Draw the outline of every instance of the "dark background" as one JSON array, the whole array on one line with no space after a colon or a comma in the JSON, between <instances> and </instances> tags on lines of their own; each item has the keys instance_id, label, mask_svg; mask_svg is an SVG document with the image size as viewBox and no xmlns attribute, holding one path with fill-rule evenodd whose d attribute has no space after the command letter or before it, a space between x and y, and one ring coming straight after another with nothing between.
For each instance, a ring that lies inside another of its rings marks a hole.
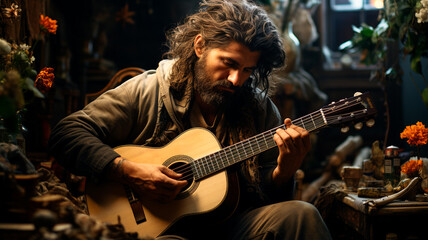
<instances>
[{"instance_id":1,"label":"dark background","mask_svg":"<svg viewBox=\"0 0 428 240\"><path fill-rule=\"evenodd\" d=\"M56 34L47 36L35 50L37 72L45 66L55 67L55 84L47 99L29 103L26 121L28 149L30 153L46 153L46 144L50 130L61 118L83 107L84 94L95 92L103 88L117 71L126 67L139 67L145 69L155 69L165 50L165 32L178 24L188 15L197 10L199 0L75 0L71 1L53 0L42 0L41 9L24 9L32 0L14 1L24 8L22 19L26 19L32 11L40 10L53 19L58 20L58 30ZM335 69L325 69L326 58L323 50L326 45L333 51L343 42L352 38L353 32L347 24L358 24L359 12L338 14L333 15L328 8L328 1L322 1L322 5L312 10L312 16L320 37L310 45L301 47L302 66L316 81L321 91L327 94L328 98L326 103L352 96L356 92L370 91L377 108L376 125L372 128L365 127L358 131L352 128L348 133L344 134L337 128L318 132L310 162L306 166L322 169L329 155L350 135L361 135L364 139L364 146L369 146L378 139L382 146L395 145L406 150L412 150L399 136L405 125L414 124L418 121L426 121L427 109L419 106L408 114L410 107L403 108L403 103L407 106L416 106L408 96L415 96L414 92L397 81L385 86L374 80L370 80L370 69L343 68ZM368 23L376 25L377 12L369 12L365 17ZM21 37L19 41L26 41L26 24L22 20L19 32ZM126 22L117 15L128 5L129 15ZM298 110L298 117L311 111L302 104ZM6 24L3 20L1 34L7 38ZM389 113L391 120L387 137L387 117ZM2 1L2 7L11 5L11 0ZM388 113L384 103L388 102L390 108ZM31 21L39 21L37 17Z\"/></svg>"}]
</instances>

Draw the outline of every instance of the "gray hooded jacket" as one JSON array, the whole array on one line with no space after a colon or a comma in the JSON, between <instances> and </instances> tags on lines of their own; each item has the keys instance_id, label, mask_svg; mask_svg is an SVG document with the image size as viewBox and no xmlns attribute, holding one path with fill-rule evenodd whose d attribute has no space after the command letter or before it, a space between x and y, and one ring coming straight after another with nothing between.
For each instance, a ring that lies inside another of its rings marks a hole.
<instances>
[{"instance_id":1,"label":"gray hooded jacket","mask_svg":"<svg viewBox=\"0 0 428 240\"><path fill-rule=\"evenodd\" d=\"M187 114L191 104L192 93L177 100L170 91L168 78L173 62L172 60L162 60L156 70L150 70L127 81L116 88L108 91L89 104L85 108L70 115L61 120L52 131L49 143L50 152L60 164L76 175L82 175L94 179L100 179L107 165L119 155L113 148L120 145L133 144L148 146L163 146L188 128ZM272 179L272 172L276 165L278 149L274 148L263 153L258 156L243 163L240 172L241 200L249 200L247 205L256 206L291 198L294 185L293 180L282 188L275 188ZM271 129L281 124L278 111L269 98L265 97L258 91L254 96L253 101L241 101L246 103L251 102L258 105L234 110L239 111L247 110L237 122L242 121L251 122L255 134ZM231 136L236 129L229 129ZM238 136L232 143L241 140Z\"/></svg>"}]
</instances>

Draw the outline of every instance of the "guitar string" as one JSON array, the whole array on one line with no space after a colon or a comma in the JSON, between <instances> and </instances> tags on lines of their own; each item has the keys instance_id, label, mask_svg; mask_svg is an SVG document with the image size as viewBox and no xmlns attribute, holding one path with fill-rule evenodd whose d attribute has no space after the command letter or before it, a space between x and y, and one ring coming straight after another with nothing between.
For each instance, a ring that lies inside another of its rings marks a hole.
<instances>
[{"instance_id":1,"label":"guitar string","mask_svg":"<svg viewBox=\"0 0 428 240\"><path fill-rule=\"evenodd\" d=\"M245 159L258 154L260 151L261 153L260 148L258 153L254 153L253 147L251 146L255 144L250 142L252 141L245 141L241 142L242 147L243 145L242 151L238 151L240 150L234 152L230 151L233 158ZM203 165L199 164L201 169L205 170L206 174L204 175L207 175L211 173L221 169L222 168L218 168L211 171L210 165L212 165L213 161L208 161L207 159L212 157L211 156L216 154L211 154L209 155L204 157L198 160L203 163L201 164ZM185 174L189 172L191 173L189 175L185 175L181 178L187 178L193 176L192 171L190 167L190 164L186 164L172 170ZM273 131L281 127L285 127L282 125L270 131L264 132L267 133L272 132L269 134L263 134L266 135L271 136ZM225 151L227 149L222 149L223 151L219 151L216 153L221 155L224 152L227 159L227 154ZM248 156L249 155L245 152L252 152L252 155ZM336 119L336 117L327 117L330 119ZM318 123L322 123L324 121L315 121ZM210 167L207 171L206 166ZM223 159L222 155L219 159ZM359 111L364 113L364 110ZM244 154L244 157L240 156ZM182 170L186 170L183 173ZM274 143L273 147L276 144ZM214 161L215 162L219 163L217 162L219 161ZM180 169L180 168L184 168L185 169ZM353 112L356 113L357 111ZM224 162L223 165L224 167Z\"/></svg>"},{"instance_id":2,"label":"guitar string","mask_svg":"<svg viewBox=\"0 0 428 240\"><path fill-rule=\"evenodd\" d=\"M242 146L241 151L235 149L235 153L231 152L232 157L237 157L241 159L245 159L258 154L263 151L259 149L257 153L254 153L253 145L255 146L251 138L246 140L236 144L232 145L236 148L237 144L241 144ZM227 157L226 149L222 149L223 151L219 151L216 153L208 155L198 160L203 164L199 164L201 169L204 169L207 174L214 172L221 169L217 161L213 161L217 163L217 170L213 165L213 171L211 171L211 166L213 162L208 160L212 156L216 155L220 155L223 153ZM293 124L299 125L298 121L302 122L303 127L307 126L309 122L314 125L317 123L324 123L323 119L318 116L322 116L321 112L320 114L309 114L293 121L292 120ZM192 173L188 175L184 175L181 179L193 176L190 164L186 164L178 167L173 170L180 173L187 174L188 172ZM271 130L263 133L267 133L269 134L260 134L253 137L255 139L259 137L266 138L264 135L273 136L272 132L279 128L283 128L286 126L283 124ZM324 109L324 113L326 116L330 112L339 111L346 107L340 107L335 108L330 106L330 109L326 108ZM338 119L335 117L327 116L326 119ZM309 120L301 120L306 117L309 116L312 118ZM247 152L253 152L249 157ZM366 110L360 110L360 112L364 112ZM220 159L224 159L221 155L220 158ZM357 103L350 105L355 105L359 103ZM223 160L223 167L225 166ZM358 112L357 110L352 113ZM347 109L350 106L346 106ZM244 157L240 156L244 154ZM208 170L206 169L208 165Z\"/></svg>"},{"instance_id":3,"label":"guitar string","mask_svg":"<svg viewBox=\"0 0 428 240\"><path fill-rule=\"evenodd\" d=\"M241 142L236 144L235 147L239 144L243 145L242 146L241 148L242 150L235 153L232 153L233 156L238 155L242 155L242 154L246 157L247 154L248 156L247 152L252 152L251 156L253 156L259 153L260 151L256 153L254 153L253 145L255 144L250 141L243 141ZM205 170L205 172L211 173L211 167L209 166L213 166L214 170L215 171L219 169L220 168L216 169L213 165L213 162L208 160L213 155L209 155L199 160L200 164L200 168ZM221 153L226 151L220 151L216 153L219 154L223 154ZM308 121L306 121L306 125L309 125L308 124L312 119ZM214 161L215 164L216 162L218 167L219 166L218 161ZM330 119L334 119L336 117L327 117ZM295 119L297 120L301 120L303 124L304 125L305 125L303 121L300 119ZM275 130L280 127L281 127L285 126L284 125L277 127ZM339 108L334 111L342 110ZM315 122L320 123L317 119ZM222 159L221 155L219 159ZM208 172L206 169L208 166ZM227 155L225 152L226 157L227 159ZM271 135L273 134L269 134L269 136ZM306 126L301 126L304 127Z\"/></svg>"},{"instance_id":4,"label":"guitar string","mask_svg":"<svg viewBox=\"0 0 428 240\"><path fill-rule=\"evenodd\" d=\"M252 145L256 146L250 141L243 141L241 143L243 151L233 151L235 152L230 151L232 158L245 159L258 154L263 151L259 149L257 153L254 152ZM220 155L224 152L227 160L226 148L221 151L216 152L218 153L211 154L198 160L203 163L198 165L201 169L205 170L206 175L219 170L223 168L218 167L217 169L214 168L212 172L209 165L213 165L213 161L209 161L207 159L214 155ZM185 169L172 169L184 174L190 172L190 175L185 175L181 178L190 178L191 179L193 175L190 167L190 164L183 165ZM277 129L284 126L284 124L272 130L264 133L271 133L269 134L263 134L265 135L272 136L272 132ZM336 119L336 117L327 117L330 119ZM247 152L253 152L249 157ZM273 142L271 138L269 138L268 141ZM223 159L223 157L221 156L218 158ZM321 121L317 121L318 123L322 123ZM185 170L183 173L179 171ZM359 111L364 113L364 110ZM209 166L208 171L206 166ZM240 143L231 146L235 146ZM214 161L218 163L220 161ZM274 142L273 147L276 143ZM223 162L223 167L225 166ZM193 162L196 163L196 160ZM356 113L356 111L352 113ZM267 136L263 136L264 138ZM241 156L244 155L244 157ZM227 164L230 165L232 164Z\"/></svg>"},{"instance_id":5,"label":"guitar string","mask_svg":"<svg viewBox=\"0 0 428 240\"><path fill-rule=\"evenodd\" d=\"M177 171L184 174L180 179L185 180L191 180L195 177L192 170L190 164L186 164L186 168L184 168L180 169L185 172L183 172ZM230 151L231 158L240 160L241 159L246 159L257 154L259 154L253 152L251 156L244 155L243 156L242 151ZM213 166L213 170L212 171L210 167L207 171L207 169L204 165L209 163L207 162L200 166L199 167L201 170L205 170L205 176L222 169L223 167L219 167L219 164L216 170ZM223 155L227 156L226 152L224 150L222 151L217 152L220 156L215 159L218 159L223 160ZM272 143L270 143L273 147L275 143L272 138L270 138L266 140ZM201 160L207 159L212 157L208 156ZM248 146L246 148L248 151ZM220 162L218 161L213 161L216 162ZM230 165L232 164L228 164L226 165ZM248 142L247 145L249 144Z\"/></svg>"},{"instance_id":6,"label":"guitar string","mask_svg":"<svg viewBox=\"0 0 428 240\"><path fill-rule=\"evenodd\" d=\"M194 163L198 162L202 162L199 167L202 169L203 168L207 173L206 166L209 165L214 161L207 161L203 160L206 159L211 158L211 156L216 154L223 155L225 155L227 161L227 159L228 159L226 150L230 149L229 150L231 157L232 158L236 158L236 156L241 156L243 152L235 149L235 152L234 150L230 150L233 146L237 146L236 145L232 145L218 151L218 152L206 156L197 160L193 161ZM284 127L286 125L281 125L277 127L270 131L265 132L261 134L254 136L253 139L250 138L245 141L241 142L241 145L249 145L242 148L248 150L251 145L252 140L261 138L265 139L267 134L269 137L273 135L272 132L277 129L281 127ZM187 173L191 171L190 166L190 164L186 164L173 169L173 170L183 174ZM191 175L186 175L182 176L182 178L186 178L193 174L189 174ZM223 161L223 167L226 166L224 163L226 161ZM253 150L253 156L256 155ZM223 157L221 156L218 158L223 159ZM246 152L250 152L245 150L244 150ZM183 173L183 170L187 170L185 171ZM213 162L218 162L219 161L215 161ZM260 150L259 148L259 152L261 152ZM181 169L184 168L186 169ZM213 171L208 171L211 172Z\"/></svg>"},{"instance_id":7,"label":"guitar string","mask_svg":"<svg viewBox=\"0 0 428 240\"><path fill-rule=\"evenodd\" d=\"M243 150L245 151L233 150L230 146L228 147L223 149L217 152L217 154L223 155L227 156L226 150L229 149L230 155L232 159L245 159L249 157L245 155L247 151ZM192 162L196 164L199 160L199 162L202 161L202 164L199 164L199 168L204 170L208 174L204 174L207 175L212 172L215 172L206 169L206 165L210 163L209 162L204 160L210 158L212 154L211 154L200 159L199 159ZM186 164L186 169L181 169L186 171L184 172L179 172L185 174L179 179L185 180L189 180L193 179L193 175L190 164ZM268 138L263 140L270 142L265 144L273 146L275 145L271 144L275 142L274 141L272 137L271 137L273 133L269 133L271 134L264 134L269 136ZM227 166L232 164L225 164L224 165L225 161L221 156L216 159L221 159L223 163L224 166ZM241 145L242 144L250 145L251 143L247 141L243 143L241 141ZM228 158L226 156L226 160L229 162ZM248 146L243 148L245 149L245 148L249 149ZM222 168L220 168L216 170L220 170ZM257 155L253 153L254 155L251 156ZM231 146L235 146L237 145L233 145ZM244 155L244 157L241 156Z\"/></svg>"},{"instance_id":8,"label":"guitar string","mask_svg":"<svg viewBox=\"0 0 428 240\"><path fill-rule=\"evenodd\" d=\"M241 143L244 154L245 155L249 155L247 154L248 152L252 153L250 155L253 156L259 153L260 152L260 148L258 151L256 148L256 152L258 153L253 153L255 152L253 148L253 146L256 147L254 143L250 141L246 141ZM331 119L335 119L330 117L329 117ZM354 114L356 113L355 111Z\"/></svg>"}]
</instances>

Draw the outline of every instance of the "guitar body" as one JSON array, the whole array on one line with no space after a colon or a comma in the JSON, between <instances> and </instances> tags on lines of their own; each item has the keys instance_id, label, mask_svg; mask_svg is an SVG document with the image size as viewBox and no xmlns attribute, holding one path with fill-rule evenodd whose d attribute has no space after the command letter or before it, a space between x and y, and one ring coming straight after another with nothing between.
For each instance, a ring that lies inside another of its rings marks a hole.
<instances>
[{"instance_id":1,"label":"guitar body","mask_svg":"<svg viewBox=\"0 0 428 240\"><path fill-rule=\"evenodd\" d=\"M228 176L226 171L222 171L199 181L195 181L182 191L176 199L169 203L162 203L140 196L140 200L145 218L143 222L137 224L127 194L123 185L115 182L107 182L99 184L88 183L86 187L86 196L89 214L94 217L105 222L117 223L119 215L121 223L125 226L126 231L137 232L142 236L148 236L155 237L163 233L176 222L184 217L211 212L218 208L226 201L228 192ZM139 163L157 164L169 167L173 165L199 158L217 151L220 149L220 145L214 135L206 129L198 128L194 128L183 133L167 145L161 148L154 148L131 145L127 145L116 148L114 150L127 160Z\"/></svg>"},{"instance_id":2,"label":"guitar body","mask_svg":"<svg viewBox=\"0 0 428 240\"><path fill-rule=\"evenodd\" d=\"M218 212L222 213L233 214L239 200L239 189L237 175L229 174L227 168L277 146L273 136L278 128L287 128L284 124L229 146L222 148L214 135L206 129L196 128L188 130L162 148L153 148L131 145L127 145L116 148L115 151L127 160L140 163L164 165L186 175L190 180L188 186L170 203L166 204L151 200L142 196L136 198L130 188L114 182L107 182L99 184L88 183L86 187L87 192L86 196L89 214L105 222L116 223L119 215L121 223L125 226L126 231L136 232L144 236L156 237L166 232L170 229L175 229L189 219L193 222L202 223L205 216L212 220L220 220ZM345 123L358 121L376 114L376 110L368 93L358 93L353 97L334 102L312 113L298 119L291 122L311 132L329 126L341 126ZM375 122L367 122L368 127Z\"/></svg>"}]
</instances>

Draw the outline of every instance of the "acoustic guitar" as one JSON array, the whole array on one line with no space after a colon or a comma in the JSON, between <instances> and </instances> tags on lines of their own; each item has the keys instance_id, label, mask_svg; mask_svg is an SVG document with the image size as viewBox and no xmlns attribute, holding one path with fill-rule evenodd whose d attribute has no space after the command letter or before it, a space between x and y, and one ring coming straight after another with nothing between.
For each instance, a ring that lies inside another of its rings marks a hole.
<instances>
[{"instance_id":1,"label":"acoustic guitar","mask_svg":"<svg viewBox=\"0 0 428 240\"><path fill-rule=\"evenodd\" d=\"M285 128L285 124L280 126L259 134L230 146L222 148L214 135L208 130L201 128L195 128L185 131L164 147L159 148L130 145L119 146L114 150L127 160L140 163L164 165L183 175L182 179L186 179L189 183L172 202L162 203L146 198L135 195L130 187L114 182L93 183L88 182L86 186L86 196L89 215L106 222L115 223L119 217L127 232L137 232L143 236L155 237L162 234L179 220L188 217L204 214L209 214L221 208L234 192L229 189L229 178L226 170L233 165L277 146L273 136L278 128ZM292 123L312 132L328 126L342 126L346 123L366 120L377 112L369 93L359 94L355 96L332 103L312 113L292 121ZM367 121L367 125L372 125L373 121Z\"/></svg>"}]
</instances>

